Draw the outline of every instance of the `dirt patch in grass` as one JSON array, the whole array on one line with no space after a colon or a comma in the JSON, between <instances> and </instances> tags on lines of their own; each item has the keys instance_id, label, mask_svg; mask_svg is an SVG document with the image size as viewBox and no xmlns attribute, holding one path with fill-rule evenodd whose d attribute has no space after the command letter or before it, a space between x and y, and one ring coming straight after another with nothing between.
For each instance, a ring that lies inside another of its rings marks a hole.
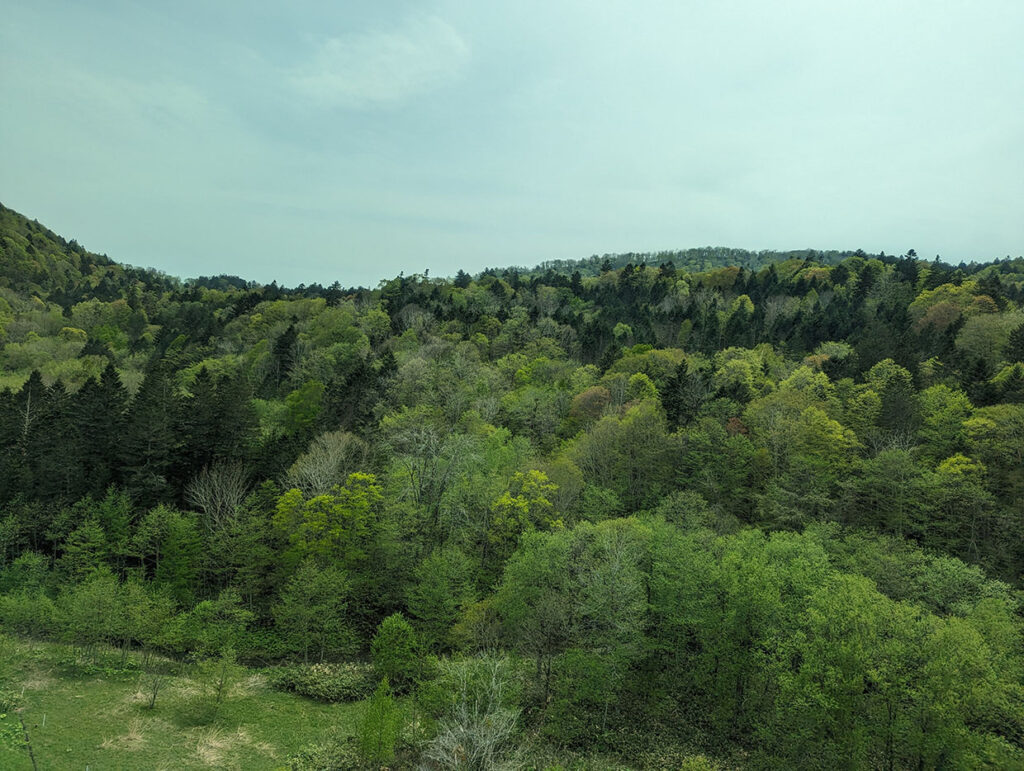
<instances>
[{"instance_id":1,"label":"dirt patch in grass","mask_svg":"<svg viewBox=\"0 0 1024 771\"><path fill-rule=\"evenodd\" d=\"M166 688L166 697L172 700L185 701L199 698L205 695L206 691L200 684L192 680L184 678L175 678L175 680L168 684Z\"/></svg>"},{"instance_id":2,"label":"dirt patch in grass","mask_svg":"<svg viewBox=\"0 0 1024 771\"><path fill-rule=\"evenodd\" d=\"M147 693L141 686L127 692L123 700L125 705L129 708L135 709L148 706L151 694Z\"/></svg>"},{"instance_id":3,"label":"dirt patch in grass","mask_svg":"<svg viewBox=\"0 0 1024 771\"><path fill-rule=\"evenodd\" d=\"M19 681L19 685L27 691L38 691L50 689L56 685L58 681L47 672L45 673L35 673L28 677Z\"/></svg>"},{"instance_id":4,"label":"dirt patch in grass","mask_svg":"<svg viewBox=\"0 0 1024 771\"><path fill-rule=\"evenodd\" d=\"M145 726L144 721L140 718L136 718L130 722L126 733L116 737L108 738L104 739L100 746L103 749L116 749L126 751L137 751L143 749L146 743Z\"/></svg>"},{"instance_id":5,"label":"dirt patch in grass","mask_svg":"<svg viewBox=\"0 0 1024 771\"><path fill-rule=\"evenodd\" d=\"M236 687L236 691L241 695L250 695L266 691L268 687L266 677L260 673L255 673L241 680Z\"/></svg>"},{"instance_id":6,"label":"dirt patch in grass","mask_svg":"<svg viewBox=\"0 0 1024 771\"><path fill-rule=\"evenodd\" d=\"M277 758L277 754L272 746L264 742L255 742L246 728L240 727L231 732L220 728L212 728L201 731L196 748L196 754L202 763L215 768L241 768L237 755L244 750L255 751L269 759Z\"/></svg>"}]
</instances>

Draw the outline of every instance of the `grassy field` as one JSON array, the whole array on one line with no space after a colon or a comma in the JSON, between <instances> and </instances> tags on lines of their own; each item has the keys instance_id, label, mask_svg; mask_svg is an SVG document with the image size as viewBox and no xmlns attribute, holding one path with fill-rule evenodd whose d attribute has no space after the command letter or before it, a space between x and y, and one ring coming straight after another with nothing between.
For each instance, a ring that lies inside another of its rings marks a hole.
<instances>
[{"instance_id":1,"label":"grassy field","mask_svg":"<svg viewBox=\"0 0 1024 771\"><path fill-rule=\"evenodd\" d=\"M17 639L0 634L0 770L5 771L34 771L22 727L23 720L38 770L125 771L132 769L289 769L288 756L316 745L336 746L355 734L366 702L325 704L271 688L262 673L243 669L227 689L223 703L214 711L211 687L191 668L178 673L179 666L168 660L149 661L144 672L140 655L132 652L124 665L119 651L107 648L86 656L66 645ZM515 754L521 768L551 771L624 771L635 767L598 752L571 752L544 742L534 743L527 739ZM678 768L708 771L735 767L727 764L718 765L675 748L651 747L643 768ZM392 769L413 767L419 720L404 724L405 750L391 765ZM149 709L148 676L153 670L168 673L153 709Z\"/></svg>"},{"instance_id":2,"label":"grassy field","mask_svg":"<svg viewBox=\"0 0 1024 771\"><path fill-rule=\"evenodd\" d=\"M263 769L285 768L288 755L318 741L353 734L362 708L360 704L323 704L271 689L260 674L248 670L229 686L224 702L214 712L208 688L190 672L175 674L172 662L161 662L169 674L152 710L148 708L145 680L135 653L123 667L119 653L108 649L88 658L78 655L67 646L0 638L0 769L31 771L32 766L19 719L23 719L38 769L179 769L184 768Z\"/></svg>"}]
</instances>

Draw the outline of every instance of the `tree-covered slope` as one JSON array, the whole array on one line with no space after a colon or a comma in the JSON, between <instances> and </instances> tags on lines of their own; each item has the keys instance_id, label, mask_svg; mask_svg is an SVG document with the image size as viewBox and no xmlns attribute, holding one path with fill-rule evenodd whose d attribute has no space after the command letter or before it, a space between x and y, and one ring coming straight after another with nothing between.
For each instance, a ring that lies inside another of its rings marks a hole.
<instances>
[{"instance_id":1,"label":"tree-covered slope","mask_svg":"<svg viewBox=\"0 0 1024 771\"><path fill-rule=\"evenodd\" d=\"M47 228L0 204L0 285L22 294L33 294L63 305L94 298L109 301L127 296L136 282L157 287L174 285L174 281L155 272L117 264L104 255L87 252L76 240L67 241Z\"/></svg>"},{"instance_id":2,"label":"tree-covered slope","mask_svg":"<svg viewBox=\"0 0 1024 771\"><path fill-rule=\"evenodd\" d=\"M19 633L145 648L184 658L307 663L368 658L419 710L406 735L433 767L445 768L445 749L493 739L492 757L512 760L517 743L535 759L599 753L629 767L667 767L706 753L729 765L758 767L1015 767L1024 762L1020 589L1024 553L1024 260L953 266L908 255L738 253L708 250L438 278L402 275L372 288L260 286L231 276L179 281L86 254L4 209L2 243L18 260L5 268L0 305L0 628ZM466 699L488 705L488 720L509 730L497 739L472 721Z\"/></svg>"}]
</instances>

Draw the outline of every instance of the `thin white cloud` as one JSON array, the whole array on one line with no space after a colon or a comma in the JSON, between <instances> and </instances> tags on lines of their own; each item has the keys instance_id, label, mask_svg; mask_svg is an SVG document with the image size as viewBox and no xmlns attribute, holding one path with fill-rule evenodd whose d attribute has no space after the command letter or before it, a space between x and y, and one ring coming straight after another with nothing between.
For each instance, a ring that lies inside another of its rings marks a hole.
<instances>
[{"instance_id":1,"label":"thin white cloud","mask_svg":"<svg viewBox=\"0 0 1024 771\"><path fill-rule=\"evenodd\" d=\"M325 40L311 59L291 76L290 82L297 92L318 106L353 108L396 105L410 98L430 91L458 76L469 57L469 46L454 28L437 17L409 18L396 29L333 37Z\"/></svg>"}]
</instances>

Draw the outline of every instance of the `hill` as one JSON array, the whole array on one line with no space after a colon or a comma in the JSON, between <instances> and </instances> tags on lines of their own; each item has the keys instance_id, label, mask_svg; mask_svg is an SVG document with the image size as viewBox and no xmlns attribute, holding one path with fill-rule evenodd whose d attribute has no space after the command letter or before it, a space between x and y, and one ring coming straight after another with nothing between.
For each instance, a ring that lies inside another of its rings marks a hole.
<instances>
[{"instance_id":1,"label":"hill","mask_svg":"<svg viewBox=\"0 0 1024 771\"><path fill-rule=\"evenodd\" d=\"M595 754L617 767L1017 767L1024 763L1024 663L1018 590L1024 567L1024 260L952 266L907 255L681 253L692 269L643 255L524 271L504 268L452 279L400 275L373 288L261 286L229 276L184 281L117 265L4 210L5 283L0 296L0 630L24 640L63 640L86 656L103 645L189 663L210 672L239 663L285 666L291 687L350 692L363 673L372 678L381 739L359 762L381 765L402 751L430 768L464 768L471 752L491 764L590 764ZM348 749L338 751L326 767L345 767Z\"/></svg>"}]
</instances>

